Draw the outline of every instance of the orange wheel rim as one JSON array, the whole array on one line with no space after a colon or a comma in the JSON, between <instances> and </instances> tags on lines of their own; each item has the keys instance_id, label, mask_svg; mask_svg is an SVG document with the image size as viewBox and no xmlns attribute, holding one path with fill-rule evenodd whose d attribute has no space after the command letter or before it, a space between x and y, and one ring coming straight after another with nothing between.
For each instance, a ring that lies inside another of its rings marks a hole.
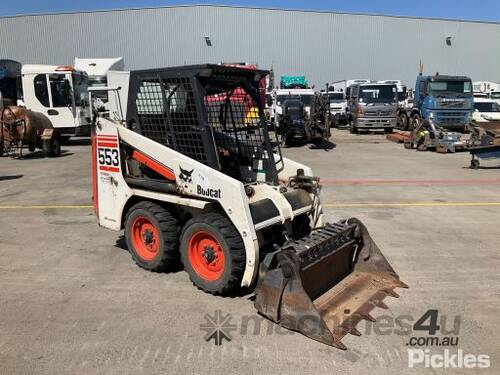
<instances>
[{"instance_id":1,"label":"orange wheel rim","mask_svg":"<svg viewBox=\"0 0 500 375\"><path fill-rule=\"evenodd\" d=\"M149 261L153 260L158 254L160 247L160 237L157 229L150 220L142 216L138 216L132 223L131 236L132 244L137 255L144 260Z\"/></svg>"},{"instance_id":2,"label":"orange wheel rim","mask_svg":"<svg viewBox=\"0 0 500 375\"><path fill-rule=\"evenodd\" d=\"M224 267L225 259L223 250L221 246L214 236L207 232L203 231L199 231L192 235L188 244L188 257L190 264L195 272L202 278L209 281L216 281L221 277L224 271Z\"/></svg>"}]
</instances>

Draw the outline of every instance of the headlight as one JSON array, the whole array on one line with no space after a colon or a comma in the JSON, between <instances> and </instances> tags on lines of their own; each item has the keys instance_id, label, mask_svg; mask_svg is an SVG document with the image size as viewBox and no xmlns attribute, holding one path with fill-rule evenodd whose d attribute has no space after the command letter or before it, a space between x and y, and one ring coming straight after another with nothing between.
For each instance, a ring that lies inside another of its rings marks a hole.
<instances>
[{"instance_id":1,"label":"headlight","mask_svg":"<svg viewBox=\"0 0 500 375\"><path fill-rule=\"evenodd\" d=\"M429 119L434 119L434 114L432 111L429 115Z\"/></svg>"}]
</instances>

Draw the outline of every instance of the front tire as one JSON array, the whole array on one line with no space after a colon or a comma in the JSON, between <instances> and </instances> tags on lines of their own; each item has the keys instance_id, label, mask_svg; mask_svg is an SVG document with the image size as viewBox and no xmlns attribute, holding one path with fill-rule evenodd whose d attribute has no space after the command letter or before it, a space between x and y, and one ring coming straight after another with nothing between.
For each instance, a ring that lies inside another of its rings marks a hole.
<instances>
[{"instance_id":1,"label":"front tire","mask_svg":"<svg viewBox=\"0 0 500 375\"><path fill-rule=\"evenodd\" d=\"M415 114L412 118L411 120L410 129L408 129L412 131L415 130L419 128L422 122L421 116L417 114Z\"/></svg>"},{"instance_id":2,"label":"front tire","mask_svg":"<svg viewBox=\"0 0 500 375\"><path fill-rule=\"evenodd\" d=\"M158 272L171 270L178 264L179 254L179 239L180 229L177 219L164 208L155 203L147 201L143 201L133 206L127 213L125 225L125 237L128 249L132 257L138 266L148 270Z\"/></svg>"},{"instance_id":3,"label":"front tire","mask_svg":"<svg viewBox=\"0 0 500 375\"><path fill-rule=\"evenodd\" d=\"M358 134L358 130L356 126L355 125L353 120L351 120L349 124L349 129L351 134Z\"/></svg>"},{"instance_id":4,"label":"front tire","mask_svg":"<svg viewBox=\"0 0 500 375\"><path fill-rule=\"evenodd\" d=\"M246 259L244 243L240 235L230 220L221 214L217 213L206 213L198 216L188 221L185 226L181 237L180 250L181 259L185 269L193 283L202 290L214 294L229 294L239 289L245 268Z\"/></svg>"}]
</instances>

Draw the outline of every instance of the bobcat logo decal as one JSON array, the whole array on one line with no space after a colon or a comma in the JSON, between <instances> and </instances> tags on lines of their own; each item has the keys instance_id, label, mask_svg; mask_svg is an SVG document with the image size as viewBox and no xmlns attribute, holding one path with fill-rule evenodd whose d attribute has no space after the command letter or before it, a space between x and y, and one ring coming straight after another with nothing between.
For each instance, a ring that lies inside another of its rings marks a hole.
<instances>
[{"instance_id":1,"label":"bobcat logo decal","mask_svg":"<svg viewBox=\"0 0 500 375\"><path fill-rule=\"evenodd\" d=\"M179 176L179 178L183 181L187 183L191 183L192 181L192 174L194 170L193 168L191 171L186 170L181 167L179 167L181 172Z\"/></svg>"}]
</instances>

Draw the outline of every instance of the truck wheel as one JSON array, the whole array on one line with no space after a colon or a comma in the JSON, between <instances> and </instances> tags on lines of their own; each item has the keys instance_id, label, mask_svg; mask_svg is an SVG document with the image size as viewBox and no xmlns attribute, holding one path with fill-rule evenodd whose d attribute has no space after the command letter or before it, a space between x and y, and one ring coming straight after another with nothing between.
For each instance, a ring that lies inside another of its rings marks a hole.
<instances>
[{"instance_id":1,"label":"truck wheel","mask_svg":"<svg viewBox=\"0 0 500 375\"><path fill-rule=\"evenodd\" d=\"M56 136L48 140L44 140L43 143L43 150L46 156L51 157L56 157L60 156L61 152L61 142L60 137Z\"/></svg>"},{"instance_id":2,"label":"truck wheel","mask_svg":"<svg viewBox=\"0 0 500 375\"><path fill-rule=\"evenodd\" d=\"M419 128L422 121L421 116L417 114L416 114L412 117L410 127L409 131L410 130L414 130Z\"/></svg>"},{"instance_id":3,"label":"truck wheel","mask_svg":"<svg viewBox=\"0 0 500 375\"><path fill-rule=\"evenodd\" d=\"M125 237L128 249L136 264L145 269L157 272L171 270L178 262L179 256L178 249L180 228L177 219L162 207L152 202L144 201L133 206L127 213L125 224Z\"/></svg>"},{"instance_id":4,"label":"truck wheel","mask_svg":"<svg viewBox=\"0 0 500 375\"><path fill-rule=\"evenodd\" d=\"M354 124L354 121L351 120L351 122L349 124L350 133L353 134L358 134L358 130Z\"/></svg>"},{"instance_id":5,"label":"truck wheel","mask_svg":"<svg viewBox=\"0 0 500 375\"><path fill-rule=\"evenodd\" d=\"M240 287L246 262L245 249L242 238L230 220L226 217L217 213L206 213L198 216L188 221L185 226L181 237L180 252L182 263L192 282L201 289L212 294L227 294L236 290Z\"/></svg>"},{"instance_id":6,"label":"truck wheel","mask_svg":"<svg viewBox=\"0 0 500 375\"><path fill-rule=\"evenodd\" d=\"M398 128L402 130L407 130L408 128L408 119L406 114L404 113L400 113L398 117Z\"/></svg>"}]
</instances>

